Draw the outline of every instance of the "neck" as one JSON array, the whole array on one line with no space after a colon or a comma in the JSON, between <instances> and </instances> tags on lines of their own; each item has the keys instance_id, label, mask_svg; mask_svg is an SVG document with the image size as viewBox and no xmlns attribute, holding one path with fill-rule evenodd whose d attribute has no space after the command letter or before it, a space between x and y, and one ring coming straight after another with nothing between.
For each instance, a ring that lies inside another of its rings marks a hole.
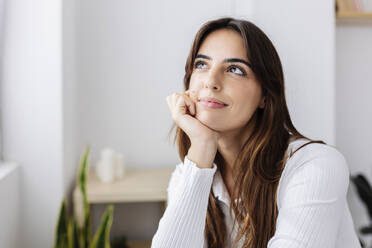
<instances>
[{"instance_id":1,"label":"neck","mask_svg":"<svg viewBox=\"0 0 372 248\"><path fill-rule=\"evenodd\" d=\"M240 129L236 130L231 130L224 132L220 133L220 138L218 142L218 146L217 148L223 159L225 173L224 174L228 175L232 175L233 167L236 159L244 144L249 137L252 133L255 121L256 121L256 115L254 115L248 123L248 124Z\"/></svg>"}]
</instances>

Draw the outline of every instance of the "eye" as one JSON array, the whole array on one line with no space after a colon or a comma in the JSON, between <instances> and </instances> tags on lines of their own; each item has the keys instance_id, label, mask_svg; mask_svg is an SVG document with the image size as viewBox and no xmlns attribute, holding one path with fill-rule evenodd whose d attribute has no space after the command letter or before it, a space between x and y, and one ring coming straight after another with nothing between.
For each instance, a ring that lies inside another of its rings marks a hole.
<instances>
[{"instance_id":1,"label":"eye","mask_svg":"<svg viewBox=\"0 0 372 248\"><path fill-rule=\"evenodd\" d=\"M207 65L202 61L196 61L194 65L195 68L200 69L204 69L202 68L203 64L205 66Z\"/></svg>"},{"instance_id":2,"label":"eye","mask_svg":"<svg viewBox=\"0 0 372 248\"><path fill-rule=\"evenodd\" d=\"M246 72L242 69L240 67L234 66L230 66L228 70L231 71L231 69L233 69L232 72L241 76L245 76L246 74Z\"/></svg>"},{"instance_id":3,"label":"eye","mask_svg":"<svg viewBox=\"0 0 372 248\"><path fill-rule=\"evenodd\" d=\"M247 75L245 71L245 70L238 66L233 65L228 68L228 71L230 71L240 76L245 76ZM207 66L203 61L199 60L194 63L194 68L199 69L205 69Z\"/></svg>"}]
</instances>

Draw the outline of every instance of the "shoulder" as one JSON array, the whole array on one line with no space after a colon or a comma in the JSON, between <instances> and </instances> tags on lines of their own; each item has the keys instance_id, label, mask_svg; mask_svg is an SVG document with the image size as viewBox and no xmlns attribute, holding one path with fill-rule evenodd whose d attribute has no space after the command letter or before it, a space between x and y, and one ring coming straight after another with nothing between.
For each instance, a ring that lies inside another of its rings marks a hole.
<instances>
[{"instance_id":1,"label":"shoulder","mask_svg":"<svg viewBox=\"0 0 372 248\"><path fill-rule=\"evenodd\" d=\"M326 144L317 143L313 143L304 145L310 141L306 139L300 139L290 143L288 147L288 152L290 153L294 152L294 154L288 158L285 167L286 172L294 171L300 169L304 166L308 166L312 164L325 164L321 167L325 170L339 169L342 172L349 174L349 170L344 156L338 149L330 145Z\"/></svg>"},{"instance_id":2,"label":"shoulder","mask_svg":"<svg viewBox=\"0 0 372 248\"><path fill-rule=\"evenodd\" d=\"M334 195L343 196L345 195L349 184L349 169L346 161L343 155L334 147L326 144L312 143L302 147L300 147L308 142L305 138L291 142L288 148L288 152L294 151L299 148L287 161L280 179L280 188L283 190L301 185L305 188L308 187L313 191L324 192L326 188L328 193Z\"/></svg>"}]
</instances>

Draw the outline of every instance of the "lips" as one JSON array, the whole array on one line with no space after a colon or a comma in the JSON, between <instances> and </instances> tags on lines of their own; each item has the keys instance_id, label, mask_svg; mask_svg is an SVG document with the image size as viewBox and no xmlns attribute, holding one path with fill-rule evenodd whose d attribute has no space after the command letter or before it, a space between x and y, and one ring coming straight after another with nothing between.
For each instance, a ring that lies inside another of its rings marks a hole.
<instances>
[{"instance_id":1,"label":"lips","mask_svg":"<svg viewBox=\"0 0 372 248\"><path fill-rule=\"evenodd\" d=\"M197 101L200 101L214 103L226 106L227 106L229 105L220 100L212 97L201 97L197 99L199 100Z\"/></svg>"}]
</instances>

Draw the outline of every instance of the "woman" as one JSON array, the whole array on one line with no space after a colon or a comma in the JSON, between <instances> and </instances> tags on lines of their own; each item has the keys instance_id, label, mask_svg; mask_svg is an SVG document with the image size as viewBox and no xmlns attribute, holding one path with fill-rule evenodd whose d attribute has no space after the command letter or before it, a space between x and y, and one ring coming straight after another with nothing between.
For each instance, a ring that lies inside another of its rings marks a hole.
<instances>
[{"instance_id":1,"label":"woman","mask_svg":"<svg viewBox=\"0 0 372 248\"><path fill-rule=\"evenodd\" d=\"M206 23L197 33L186 63L184 82L185 92L176 92L166 98L173 120L177 125L176 138L182 163L178 164L170 180L168 188L168 205L152 241L152 248L219 248L228 247L261 248L265 247L276 248L302 247L321 248L349 248L360 247L346 200L346 195L349 183L349 172L344 157L334 148L321 141L310 140L299 133L292 124L285 99L283 71L279 57L272 43L260 29L248 21L226 18L222 18Z\"/></svg>"}]
</instances>

